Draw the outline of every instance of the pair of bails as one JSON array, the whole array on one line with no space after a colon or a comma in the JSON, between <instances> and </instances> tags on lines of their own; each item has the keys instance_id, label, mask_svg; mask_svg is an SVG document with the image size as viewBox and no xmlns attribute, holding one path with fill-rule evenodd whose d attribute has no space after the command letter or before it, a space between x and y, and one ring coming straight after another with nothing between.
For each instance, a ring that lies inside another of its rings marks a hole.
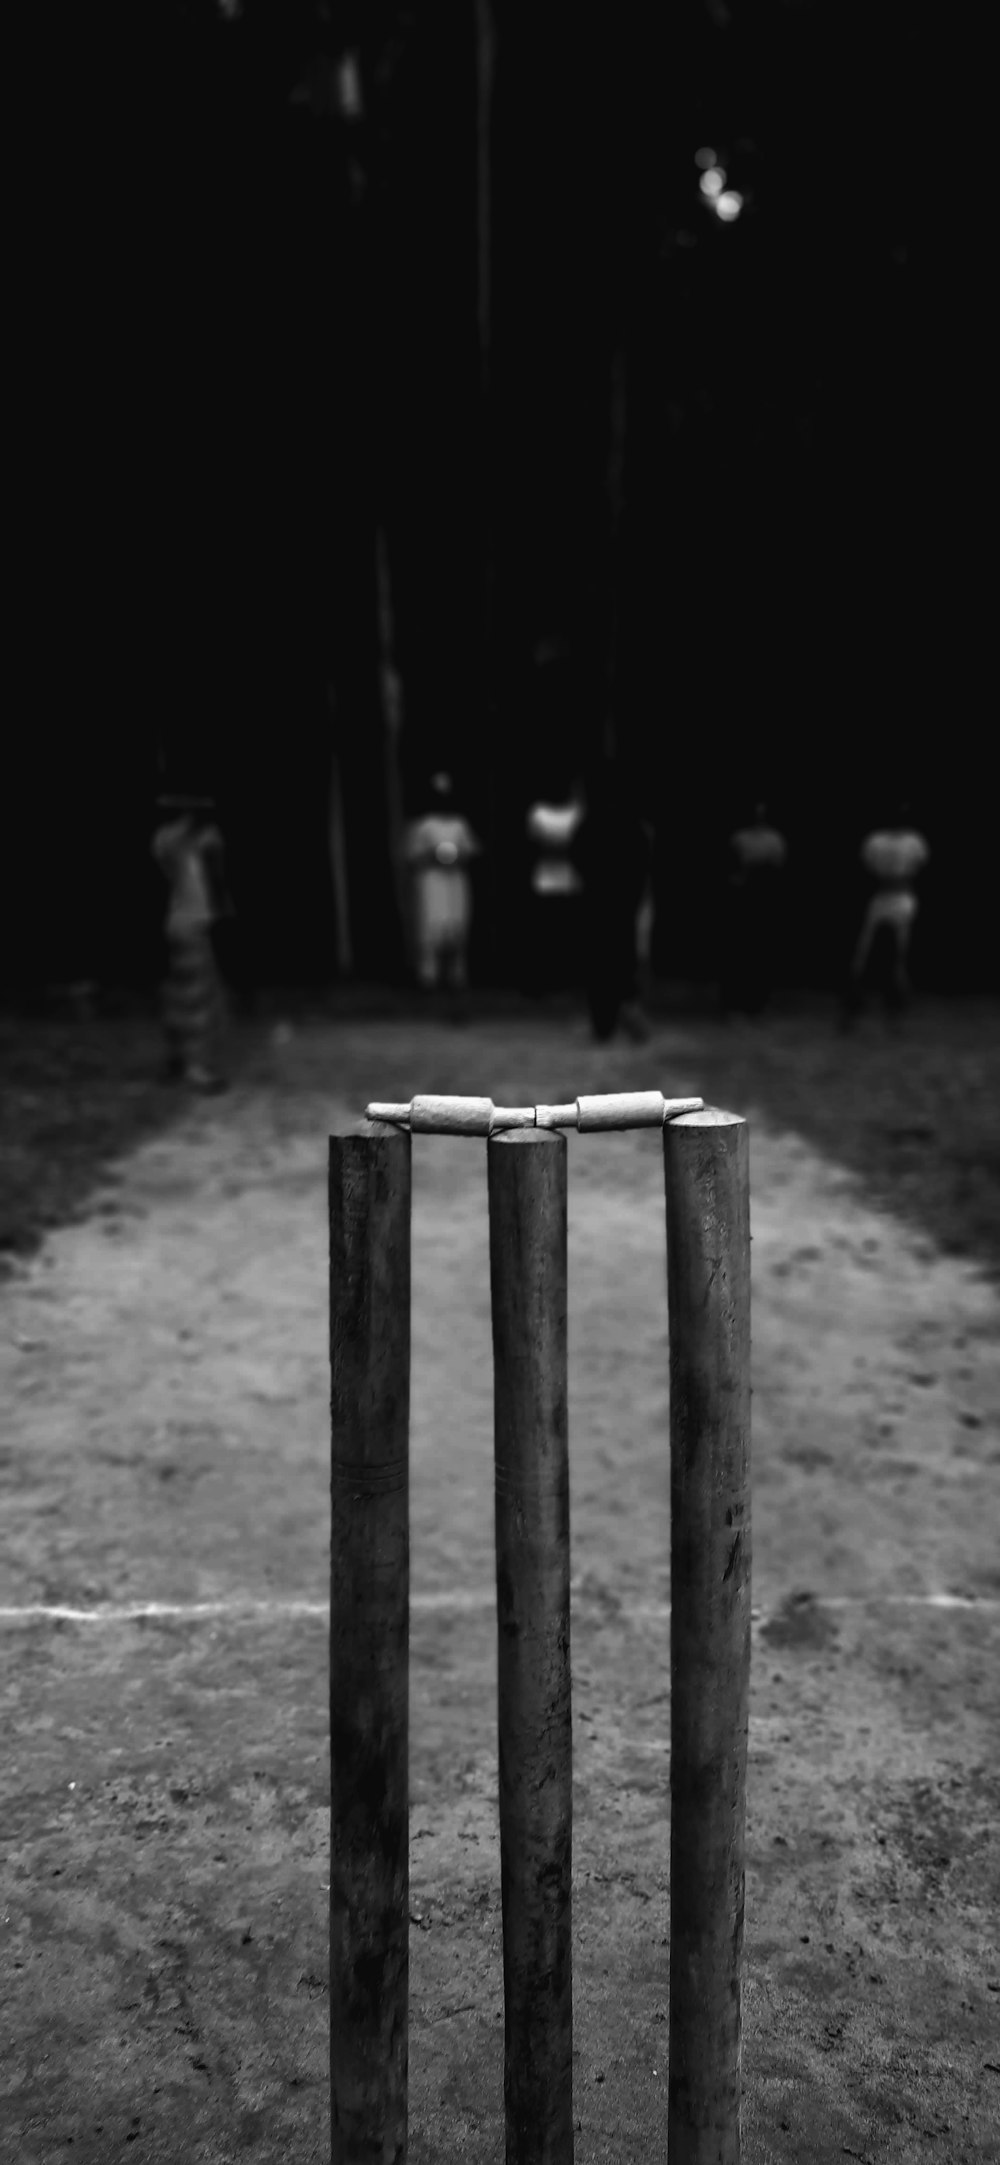
<instances>
[{"instance_id":1,"label":"pair of bails","mask_svg":"<svg viewBox=\"0 0 1000 2165\"><path fill-rule=\"evenodd\" d=\"M406 1105L371 1102L366 1109L366 1118L407 1129L412 1133L488 1136L517 1129L574 1129L580 1132L617 1131L640 1127L659 1127L679 1115L703 1110L704 1100L696 1096L666 1099L659 1090L582 1096L567 1104L514 1107L496 1106L489 1097L417 1095Z\"/></svg>"}]
</instances>

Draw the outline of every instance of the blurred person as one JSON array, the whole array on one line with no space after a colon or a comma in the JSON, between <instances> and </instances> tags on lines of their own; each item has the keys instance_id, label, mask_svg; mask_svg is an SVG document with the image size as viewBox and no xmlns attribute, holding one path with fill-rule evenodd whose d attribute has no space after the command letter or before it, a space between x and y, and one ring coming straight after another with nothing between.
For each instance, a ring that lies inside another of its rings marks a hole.
<instances>
[{"instance_id":1,"label":"blurred person","mask_svg":"<svg viewBox=\"0 0 1000 2165\"><path fill-rule=\"evenodd\" d=\"M541 797L530 805L526 817L525 830L531 858L527 931L524 949L524 973L528 990L535 996L563 990L577 979L577 956L582 879L573 859L573 842L584 815L583 787L577 782L565 802Z\"/></svg>"},{"instance_id":2,"label":"blurred person","mask_svg":"<svg viewBox=\"0 0 1000 2165\"><path fill-rule=\"evenodd\" d=\"M212 926L225 907L224 847L210 797L163 796L157 802L162 817L153 836L152 853L169 887L165 926L167 961L162 1010L166 1048L165 1077L206 1093L226 1087L221 1067L225 1001L212 940Z\"/></svg>"},{"instance_id":3,"label":"blurred person","mask_svg":"<svg viewBox=\"0 0 1000 2165\"><path fill-rule=\"evenodd\" d=\"M620 1025L634 1042L645 1042L650 1035L638 988L640 918L650 890L652 828L641 820L618 770L611 766L597 777L571 844L571 859L582 881L586 990L593 1037L598 1042L609 1042Z\"/></svg>"},{"instance_id":4,"label":"blurred person","mask_svg":"<svg viewBox=\"0 0 1000 2165\"><path fill-rule=\"evenodd\" d=\"M431 779L429 809L410 825L405 854L414 874L418 982L428 994L443 986L452 992L454 1019L465 1019L468 976L468 943L471 929L472 895L469 866L482 849L466 818L455 809L451 776L441 771Z\"/></svg>"},{"instance_id":5,"label":"blurred person","mask_svg":"<svg viewBox=\"0 0 1000 2165\"><path fill-rule=\"evenodd\" d=\"M219 899L218 912L211 925L211 938L224 990L239 1012L249 1016L256 1011L258 997L251 954L245 927L236 910L227 884Z\"/></svg>"},{"instance_id":6,"label":"blurred person","mask_svg":"<svg viewBox=\"0 0 1000 2165\"><path fill-rule=\"evenodd\" d=\"M640 1005L644 996L648 997L653 979L653 953L656 918L656 905L654 871L654 856L656 844L656 835L653 823L646 819L641 819L640 829L645 847L646 861L644 878L636 920L636 936L637 971Z\"/></svg>"},{"instance_id":7,"label":"blurred person","mask_svg":"<svg viewBox=\"0 0 1000 2165\"><path fill-rule=\"evenodd\" d=\"M724 949L720 974L723 1012L738 1011L754 1018L764 1012L772 994L776 972L781 876L787 860L787 840L771 822L765 801L757 800L750 819L729 836L726 905L723 913Z\"/></svg>"},{"instance_id":8,"label":"blurred person","mask_svg":"<svg viewBox=\"0 0 1000 2165\"><path fill-rule=\"evenodd\" d=\"M880 984L886 1016L897 1018L904 1012L910 996L908 957L918 905L914 884L931 857L927 842L914 825L909 802L899 801L890 820L867 836L860 850L861 863L875 887L866 909L851 965L842 1011L843 1027L850 1027L862 1011L870 979Z\"/></svg>"}]
</instances>

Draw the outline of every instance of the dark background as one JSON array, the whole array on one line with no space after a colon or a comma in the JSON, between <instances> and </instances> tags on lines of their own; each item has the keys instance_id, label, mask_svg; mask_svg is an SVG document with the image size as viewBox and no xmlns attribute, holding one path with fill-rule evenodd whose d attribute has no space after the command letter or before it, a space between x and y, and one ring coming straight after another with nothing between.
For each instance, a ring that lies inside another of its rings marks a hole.
<instances>
[{"instance_id":1,"label":"dark background","mask_svg":"<svg viewBox=\"0 0 1000 2165\"><path fill-rule=\"evenodd\" d=\"M148 851L158 780L217 791L246 951L260 980L328 981L335 968L327 815L331 747L341 763L356 974L401 982L408 966L390 860L393 763L404 812L418 810L428 774L445 763L486 845L477 894L475 970L483 981L516 980L524 808L592 773L606 740L633 776L657 831L657 962L665 975L692 979L715 971L720 852L749 794L765 793L790 842L787 972L806 984L832 981L855 935L858 840L903 789L933 847L918 929L917 978L942 987L992 987L987 701L973 489L977 399L958 264L962 220L947 88L963 65L960 28L893 0L872 11L809 0L517 9L506 0L344 8L249 0L231 22L208 0L158 0L71 54L47 54L48 101L28 163L18 431L27 451L20 529L27 686L9 733L4 983L77 976L142 983L156 975L161 899ZM391 755L380 695L375 533L384 533L404 727ZM715 145L746 205L733 227L716 224L699 201L694 150ZM486 29L491 37L488 239L483 238L481 75ZM345 116L331 87L342 52L357 54L364 116ZM482 336L480 283L489 259L489 327Z\"/></svg>"}]
</instances>

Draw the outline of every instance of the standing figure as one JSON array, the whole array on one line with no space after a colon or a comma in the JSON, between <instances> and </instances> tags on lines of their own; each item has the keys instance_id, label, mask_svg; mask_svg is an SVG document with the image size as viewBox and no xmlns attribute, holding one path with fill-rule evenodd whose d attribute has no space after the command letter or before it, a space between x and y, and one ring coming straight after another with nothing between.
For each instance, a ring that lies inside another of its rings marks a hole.
<instances>
[{"instance_id":1,"label":"standing figure","mask_svg":"<svg viewBox=\"0 0 1000 2165\"><path fill-rule=\"evenodd\" d=\"M577 953L582 880L573 858L573 841L584 815L583 790L576 784L566 802L548 797L531 802L526 817L525 833L531 855L529 910L524 956L525 984L533 995L563 991L577 980Z\"/></svg>"},{"instance_id":2,"label":"standing figure","mask_svg":"<svg viewBox=\"0 0 1000 2165\"><path fill-rule=\"evenodd\" d=\"M865 913L852 963L843 1012L844 1027L849 1027L863 1008L867 981L872 974L880 981L885 1012L896 1017L901 1014L909 997L908 954L918 906L914 883L931 855L926 840L913 826L909 803L901 801L887 825L870 833L861 847L861 861L875 887Z\"/></svg>"},{"instance_id":3,"label":"standing figure","mask_svg":"<svg viewBox=\"0 0 1000 2165\"><path fill-rule=\"evenodd\" d=\"M649 889L651 829L639 817L615 768L605 770L590 792L588 808L572 841L572 859L582 878L587 997L593 1036L599 1042L609 1042L620 1023L634 1042L646 1042L650 1030L639 1000L637 979L640 912Z\"/></svg>"},{"instance_id":4,"label":"standing figure","mask_svg":"<svg viewBox=\"0 0 1000 2165\"><path fill-rule=\"evenodd\" d=\"M725 945L721 975L722 1004L724 1012L735 1009L752 1017L762 1014L772 993L776 969L780 878L787 859L787 842L769 819L766 803L757 801L750 821L736 829L729 838L729 863L724 930Z\"/></svg>"},{"instance_id":5,"label":"standing figure","mask_svg":"<svg viewBox=\"0 0 1000 2165\"><path fill-rule=\"evenodd\" d=\"M456 1018L463 1015L468 976L467 952L473 910L469 865L482 849L467 820L454 807L451 776L438 772L431 781L431 808L411 825L406 853L414 875L418 980L426 992L448 985L454 997Z\"/></svg>"},{"instance_id":6,"label":"standing figure","mask_svg":"<svg viewBox=\"0 0 1000 2165\"><path fill-rule=\"evenodd\" d=\"M212 924L224 908L225 884L223 839L212 817L213 804L209 798L160 797L158 809L166 815L154 833L152 851L169 888L166 922L167 968L163 992L163 1023L167 1046L166 1075L201 1091L218 1091L226 1086L221 1070L224 999L212 941Z\"/></svg>"}]
</instances>

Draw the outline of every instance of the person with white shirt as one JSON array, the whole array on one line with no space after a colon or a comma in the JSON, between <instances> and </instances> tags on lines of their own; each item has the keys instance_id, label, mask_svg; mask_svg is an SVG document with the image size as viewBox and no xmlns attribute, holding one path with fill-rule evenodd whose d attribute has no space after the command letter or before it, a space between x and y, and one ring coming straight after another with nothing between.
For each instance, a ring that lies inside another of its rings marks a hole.
<instances>
[{"instance_id":1,"label":"person with white shirt","mask_svg":"<svg viewBox=\"0 0 1000 2165\"><path fill-rule=\"evenodd\" d=\"M574 860L574 842L585 813L582 787L578 782L564 801L548 796L532 801L526 814L525 831L530 857L529 910L522 963L526 987L535 996L564 991L578 975L580 928L583 881Z\"/></svg>"},{"instance_id":2,"label":"person with white shirt","mask_svg":"<svg viewBox=\"0 0 1000 2165\"><path fill-rule=\"evenodd\" d=\"M909 994L908 957L918 906L915 883L930 859L928 843L912 822L909 804L900 804L892 821L868 834L861 848L861 862L874 885L853 956L844 1011L845 1024L854 1020L863 1006L867 979L880 953L883 959L882 988L887 1013L901 1013Z\"/></svg>"},{"instance_id":3,"label":"person with white shirt","mask_svg":"<svg viewBox=\"0 0 1000 2165\"><path fill-rule=\"evenodd\" d=\"M466 818L455 810L451 777L442 771L431 779L431 808L411 825L407 841L407 855L414 877L418 982L428 992L447 985L462 1013L468 979L467 955L472 915L472 895L469 867L482 848Z\"/></svg>"}]
</instances>

